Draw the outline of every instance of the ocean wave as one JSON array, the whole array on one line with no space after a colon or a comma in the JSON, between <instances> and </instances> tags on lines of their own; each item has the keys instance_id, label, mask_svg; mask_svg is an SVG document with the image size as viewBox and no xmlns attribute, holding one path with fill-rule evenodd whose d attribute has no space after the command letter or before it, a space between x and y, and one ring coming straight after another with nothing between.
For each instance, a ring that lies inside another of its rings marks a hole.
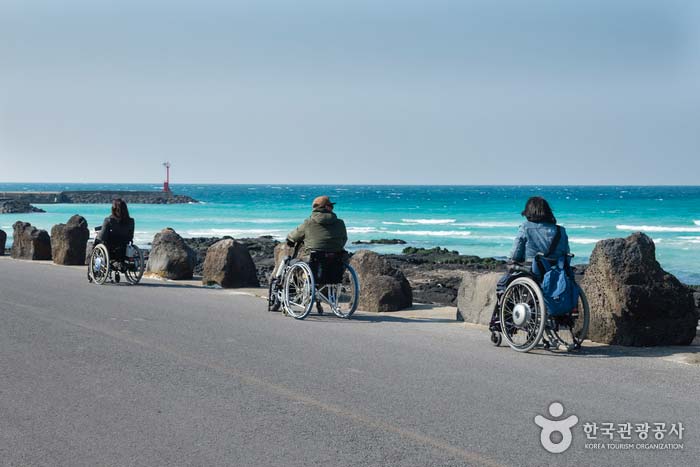
<instances>
[{"instance_id":1,"label":"ocean wave","mask_svg":"<svg viewBox=\"0 0 700 467\"><path fill-rule=\"evenodd\" d=\"M480 240L505 241L513 241L515 238L515 236L495 235L470 235L469 238L475 240Z\"/></svg>"},{"instance_id":2,"label":"ocean wave","mask_svg":"<svg viewBox=\"0 0 700 467\"><path fill-rule=\"evenodd\" d=\"M700 226L700 220L694 220L694 222L693 220L694 224Z\"/></svg>"},{"instance_id":3,"label":"ocean wave","mask_svg":"<svg viewBox=\"0 0 700 467\"><path fill-rule=\"evenodd\" d=\"M384 233L394 235L426 236L453 237L467 237L471 235L471 231L425 231L403 230L395 230L393 231L381 231Z\"/></svg>"},{"instance_id":4,"label":"ocean wave","mask_svg":"<svg viewBox=\"0 0 700 467\"><path fill-rule=\"evenodd\" d=\"M700 227L665 226L636 225L635 225L617 225L616 230L631 231L661 232L677 232L681 233L686 232L692 233L693 232L700 232Z\"/></svg>"},{"instance_id":5,"label":"ocean wave","mask_svg":"<svg viewBox=\"0 0 700 467\"><path fill-rule=\"evenodd\" d=\"M565 227L569 229L596 229L600 227L601 226L596 225L576 224L561 224Z\"/></svg>"},{"instance_id":6,"label":"ocean wave","mask_svg":"<svg viewBox=\"0 0 700 467\"><path fill-rule=\"evenodd\" d=\"M699 244L700 244L700 236L680 236L677 238L682 240L681 244L682 243Z\"/></svg>"},{"instance_id":7,"label":"ocean wave","mask_svg":"<svg viewBox=\"0 0 700 467\"><path fill-rule=\"evenodd\" d=\"M402 221L408 224L431 225L436 225L451 224L456 222L456 219L402 219Z\"/></svg>"},{"instance_id":8,"label":"ocean wave","mask_svg":"<svg viewBox=\"0 0 700 467\"><path fill-rule=\"evenodd\" d=\"M373 227L350 227L348 228L347 229L347 233L350 234L356 234L373 233L380 232L379 230Z\"/></svg>"},{"instance_id":9,"label":"ocean wave","mask_svg":"<svg viewBox=\"0 0 700 467\"><path fill-rule=\"evenodd\" d=\"M238 237L255 237L267 235L270 235L277 238L283 238L285 233L279 230L260 229L212 229L190 230L186 231L184 236L189 237L213 237L230 236L235 238Z\"/></svg>"},{"instance_id":10,"label":"ocean wave","mask_svg":"<svg viewBox=\"0 0 700 467\"><path fill-rule=\"evenodd\" d=\"M596 243L601 239L589 238L569 238L569 242L575 244L592 244Z\"/></svg>"},{"instance_id":11,"label":"ocean wave","mask_svg":"<svg viewBox=\"0 0 700 467\"><path fill-rule=\"evenodd\" d=\"M492 222L485 221L481 222L472 222L456 223L452 225L459 226L471 227L480 228L512 228L519 227L520 224L515 222L502 222L496 221Z\"/></svg>"}]
</instances>

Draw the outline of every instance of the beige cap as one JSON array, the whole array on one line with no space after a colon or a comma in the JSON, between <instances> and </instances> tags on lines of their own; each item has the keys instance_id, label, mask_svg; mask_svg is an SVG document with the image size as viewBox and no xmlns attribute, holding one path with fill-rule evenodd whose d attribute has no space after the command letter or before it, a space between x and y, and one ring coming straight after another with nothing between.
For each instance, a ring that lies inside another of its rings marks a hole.
<instances>
[{"instance_id":1,"label":"beige cap","mask_svg":"<svg viewBox=\"0 0 700 467\"><path fill-rule=\"evenodd\" d=\"M336 204L332 202L328 196L324 195L322 196L316 197L313 201L312 205L312 209L315 209L322 208L328 205L333 206Z\"/></svg>"}]
</instances>

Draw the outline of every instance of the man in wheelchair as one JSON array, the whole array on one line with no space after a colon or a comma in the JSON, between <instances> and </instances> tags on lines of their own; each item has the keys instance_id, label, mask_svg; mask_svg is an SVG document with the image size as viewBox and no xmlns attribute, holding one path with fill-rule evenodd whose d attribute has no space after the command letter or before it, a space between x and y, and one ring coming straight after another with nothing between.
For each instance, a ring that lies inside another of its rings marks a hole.
<instances>
[{"instance_id":1,"label":"man in wheelchair","mask_svg":"<svg viewBox=\"0 0 700 467\"><path fill-rule=\"evenodd\" d=\"M335 203L331 202L329 196L319 196L313 200L311 216L307 218L304 222L288 234L286 241L289 246L295 246L303 243L302 260L308 263L313 273L317 285L331 284L339 282L344 272L344 263L347 259L347 254L344 249L348 237L344 221L333 212ZM320 315L324 312L321 304L318 300L315 305ZM278 279L282 271L281 266L276 274Z\"/></svg>"},{"instance_id":2,"label":"man in wheelchair","mask_svg":"<svg viewBox=\"0 0 700 467\"><path fill-rule=\"evenodd\" d=\"M115 198L112 203L111 214L105 218L101 227L97 231L95 242L95 246L101 243L106 246L109 253L110 260L117 264L119 269L123 271L125 267L124 262L126 258L126 250L128 245L133 242L134 232L135 226L134 219L130 217L126 202L119 198Z\"/></svg>"}]
</instances>

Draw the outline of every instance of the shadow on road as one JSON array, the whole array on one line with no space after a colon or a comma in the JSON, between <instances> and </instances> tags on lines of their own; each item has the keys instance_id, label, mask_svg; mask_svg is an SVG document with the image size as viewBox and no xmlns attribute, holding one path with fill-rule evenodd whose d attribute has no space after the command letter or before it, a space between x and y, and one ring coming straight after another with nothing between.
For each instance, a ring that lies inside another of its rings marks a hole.
<instances>
[{"instance_id":1,"label":"shadow on road","mask_svg":"<svg viewBox=\"0 0 700 467\"><path fill-rule=\"evenodd\" d=\"M687 346L643 347L628 347L613 345L600 345L584 342L583 346L578 352L566 352L562 350L557 350L553 351L541 349L534 351L540 355L558 358L593 358L650 357L655 357L659 358L676 356L683 353L686 363L700 363L700 346L695 345Z\"/></svg>"},{"instance_id":2,"label":"shadow on road","mask_svg":"<svg viewBox=\"0 0 700 467\"><path fill-rule=\"evenodd\" d=\"M380 314L376 315L355 315L350 319L348 320L337 317L330 312L327 312L322 315L315 314L311 314L304 320L310 322L317 322L331 320L338 320L339 322L368 323L390 322L395 323L456 323L455 319L431 318L419 318L395 316L391 316Z\"/></svg>"}]
</instances>

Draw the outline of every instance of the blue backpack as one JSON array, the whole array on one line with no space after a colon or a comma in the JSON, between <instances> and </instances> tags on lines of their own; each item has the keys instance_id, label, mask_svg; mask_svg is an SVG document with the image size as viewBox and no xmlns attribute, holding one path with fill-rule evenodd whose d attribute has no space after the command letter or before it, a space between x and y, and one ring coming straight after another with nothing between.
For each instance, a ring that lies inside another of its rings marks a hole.
<instances>
[{"instance_id":1,"label":"blue backpack","mask_svg":"<svg viewBox=\"0 0 700 467\"><path fill-rule=\"evenodd\" d=\"M533 272L542 279L540 284L547 310L547 314L551 316L562 316L570 313L577 307L580 292L578 284L575 281L569 263L569 258L565 255L558 258L556 265L551 265L548 259L555 251L561 236L561 228L557 225L557 231L545 259L539 256L533 262Z\"/></svg>"}]
</instances>

